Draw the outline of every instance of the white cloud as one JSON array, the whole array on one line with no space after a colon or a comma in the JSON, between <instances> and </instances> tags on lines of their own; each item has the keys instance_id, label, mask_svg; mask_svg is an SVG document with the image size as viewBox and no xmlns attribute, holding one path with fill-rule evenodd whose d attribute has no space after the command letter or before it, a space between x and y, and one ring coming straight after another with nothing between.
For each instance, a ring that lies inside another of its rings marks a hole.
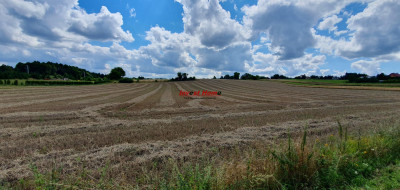
<instances>
[{"instance_id":1,"label":"white cloud","mask_svg":"<svg viewBox=\"0 0 400 190\"><path fill-rule=\"evenodd\" d=\"M26 1L22 0L11 0L9 1L5 1L4 0L3 5L9 9L9 11L21 16L28 18L35 18L40 19L45 15L46 11L49 7L49 6L46 2L42 3Z\"/></svg>"},{"instance_id":2,"label":"white cloud","mask_svg":"<svg viewBox=\"0 0 400 190\"><path fill-rule=\"evenodd\" d=\"M129 10L130 16L131 17L136 17L136 13L134 8L132 8Z\"/></svg>"},{"instance_id":3,"label":"white cloud","mask_svg":"<svg viewBox=\"0 0 400 190\"><path fill-rule=\"evenodd\" d=\"M221 49L228 46L233 43L238 41L242 41L247 38L247 31L243 27L243 26L236 21L230 18L230 13L222 8L218 0L176 0L183 5L184 12L183 17L184 29L185 33L189 34L199 39L202 45L209 47L213 47L217 49Z\"/></svg>"},{"instance_id":4,"label":"white cloud","mask_svg":"<svg viewBox=\"0 0 400 190\"><path fill-rule=\"evenodd\" d=\"M313 75L311 74L321 75L326 74L326 70L320 69L320 66L325 64L326 56L324 55L320 55L306 54L303 57L290 60L280 60L279 56L271 54L267 54L259 52L255 52L254 58L255 64L252 66L248 66L248 70L252 73L263 75L283 74L289 76L296 76L302 74Z\"/></svg>"},{"instance_id":5,"label":"white cloud","mask_svg":"<svg viewBox=\"0 0 400 190\"><path fill-rule=\"evenodd\" d=\"M335 26L335 25L343 20L342 18L337 17L337 15L331 15L333 16L326 17L323 21L319 23L318 28L318 29L322 30L337 31L337 26Z\"/></svg>"},{"instance_id":6,"label":"white cloud","mask_svg":"<svg viewBox=\"0 0 400 190\"><path fill-rule=\"evenodd\" d=\"M280 56L280 59L287 60L302 57L304 54L305 49L313 46L315 42L311 32L311 28L318 19L314 15L313 10L296 6L288 2L283 3L279 2L273 3L274 2L259 1L258 4L250 7L245 7L242 9L245 13L244 23L253 30L253 37L257 38L260 33L265 32L271 41L271 48L276 51L275 53Z\"/></svg>"},{"instance_id":7,"label":"white cloud","mask_svg":"<svg viewBox=\"0 0 400 190\"><path fill-rule=\"evenodd\" d=\"M380 73L380 63L376 61L358 60L360 61L358 61L351 63L351 68L355 70L362 72L360 73L365 73L369 75L370 76L376 75L376 74Z\"/></svg>"},{"instance_id":8,"label":"white cloud","mask_svg":"<svg viewBox=\"0 0 400 190\"><path fill-rule=\"evenodd\" d=\"M400 7L400 1L394 0L380 0L368 4L368 7L362 12L349 18L347 22L350 30L354 32L354 36L349 43L359 46L351 50L339 50L341 55L349 58L368 57L374 57L387 54L398 52L400 51L400 18Z\"/></svg>"},{"instance_id":9,"label":"white cloud","mask_svg":"<svg viewBox=\"0 0 400 190\"><path fill-rule=\"evenodd\" d=\"M134 39L129 31L124 32L121 27L123 24L122 15L119 13L110 13L106 6L102 6L100 13L94 14L87 14L83 9L72 11L70 22L71 23L68 29L68 31L87 37L88 39L104 41L120 40L125 41L132 42Z\"/></svg>"}]
</instances>

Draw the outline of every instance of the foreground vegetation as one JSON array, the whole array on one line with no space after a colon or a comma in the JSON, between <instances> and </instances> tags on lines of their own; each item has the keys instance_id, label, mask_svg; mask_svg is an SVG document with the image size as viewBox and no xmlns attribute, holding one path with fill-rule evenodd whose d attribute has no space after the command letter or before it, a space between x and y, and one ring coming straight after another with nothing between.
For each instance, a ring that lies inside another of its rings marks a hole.
<instances>
[{"instance_id":1,"label":"foreground vegetation","mask_svg":"<svg viewBox=\"0 0 400 190\"><path fill-rule=\"evenodd\" d=\"M286 143L282 142L272 148L258 145L241 153L237 146L232 152L230 156L221 161L203 157L196 163L189 163L177 160L165 159L158 163L154 161L152 169L148 170L144 169L136 187L154 189L344 189L361 187L365 188L390 189L400 188L400 138L400 126L389 126L385 129L368 135L349 135L347 128L338 123L338 132L325 137L315 138L311 142L306 128L303 134L292 138L289 132ZM63 176L63 167L54 167L51 172L41 173L35 165L31 165L31 169L34 174L34 179L22 179L18 182L13 184L2 183L3 187L47 189L58 189L95 188L101 189L134 188L134 186L118 183L108 176L109 167L99 168L97 175L86 171L83 163L78 175L70 176ZM235 156L237 154L246 155L245 159Z\"/></svg>"}]
</instances>

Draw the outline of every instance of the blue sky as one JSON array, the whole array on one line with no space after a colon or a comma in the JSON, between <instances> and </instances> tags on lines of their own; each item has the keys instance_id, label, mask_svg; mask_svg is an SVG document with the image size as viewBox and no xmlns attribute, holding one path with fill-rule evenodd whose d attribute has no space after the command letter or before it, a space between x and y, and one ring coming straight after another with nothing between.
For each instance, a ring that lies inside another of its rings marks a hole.
<instances>
[{"instance_id":1,"label":"blue sky","mask_svg":"<svg viewBox=\"0 0 400 190\"><path fill-rule=\"evenodd\" d=\"M359 72L374 75L381 72L400 72L400 18L400 2L395 0L365 1L352 0L331 2L315 0L195 0L143 0L139 1L119 0L17 0L13 1L0 1L0 64L14 65L18 62L38 60L59 62L84 68L94 72L107 73L114 67L123 67L129 76L140 76L166 78L174 76L176 72L186 72L190 75L202 78L231 74L235 71L269 76L276 73L292 76L304 74L311 75L341 75L347 72Z\"/></svg>"}]
</instances>

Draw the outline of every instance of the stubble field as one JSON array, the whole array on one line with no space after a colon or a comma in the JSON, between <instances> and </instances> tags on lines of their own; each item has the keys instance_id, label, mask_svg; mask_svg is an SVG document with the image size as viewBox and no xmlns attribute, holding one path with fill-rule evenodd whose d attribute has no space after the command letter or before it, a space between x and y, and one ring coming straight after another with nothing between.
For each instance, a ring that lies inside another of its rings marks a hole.
<instances>
[{"instance_id":1,"label":"stubble field","mask_svg":"<svg viewBox=\"0 0 400 190\"><path fill-rule=\"evenodd\" d=\"M286 136L288 132L302 131L305 126L316 136L331 133L336 130L338 120L346 126L361 128L367 131L375 126L387 123L398 123L400 116L400 92L394 91L312 88L266 81L210 80L198 80L187 82L169 82L97 85L90 86L24 87L0 88L0 181L13 182L33 176L32 166L43 172L61 167L66 175L81 172L82 168L87 171L95 171L90 176L96 179L102 177L99 168L107 167L109 177L129 183L136 184L147 166L169 158L186 161L194 161L206 154L211 157L223 157L225 152L238 145L244 146L261 141L266 142ZM186 99L178 95L180 90L188 91L209 90L222 92L222 96L211 99ZM216 149L225 151L211 152Z\"/></svg>"}]
</instances>

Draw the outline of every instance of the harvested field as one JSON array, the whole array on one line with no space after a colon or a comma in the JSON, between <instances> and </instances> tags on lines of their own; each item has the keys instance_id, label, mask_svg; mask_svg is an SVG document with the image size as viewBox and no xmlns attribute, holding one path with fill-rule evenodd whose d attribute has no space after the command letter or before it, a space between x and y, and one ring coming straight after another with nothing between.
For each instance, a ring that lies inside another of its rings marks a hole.
<instances>
[{"instance_id":1,"label":"harvested field","mask_svg":"<svg viewBox=\"0 0 400 190\"><path fill-rule=\"evenodd\" d=\"M108 164L114 178L136 184L135 177L143 165L165 158L174 158L184 160L196 159L209 149L223 147L227 148L259 141L268 141L285 136L289 131L301 131L306 125L315 135L334 132L338 120L345 125L361 127L365 129L384 123L398 123L400 116L400 91L313 88L266 81L218 80L198 80L187 82L172 82L115 84L84 86L30 87L0 89L0 181L13 182L33 175L30 165L36 165L41 171L50 170L54 165L62 166L67 173L75 173L81 166L80 162L85 162L85 170L95 170ZM222 92L222 96L211 99L186 99L178 95L180 90L188 91L209 90Z\"/></svg>"}]
</instances>

